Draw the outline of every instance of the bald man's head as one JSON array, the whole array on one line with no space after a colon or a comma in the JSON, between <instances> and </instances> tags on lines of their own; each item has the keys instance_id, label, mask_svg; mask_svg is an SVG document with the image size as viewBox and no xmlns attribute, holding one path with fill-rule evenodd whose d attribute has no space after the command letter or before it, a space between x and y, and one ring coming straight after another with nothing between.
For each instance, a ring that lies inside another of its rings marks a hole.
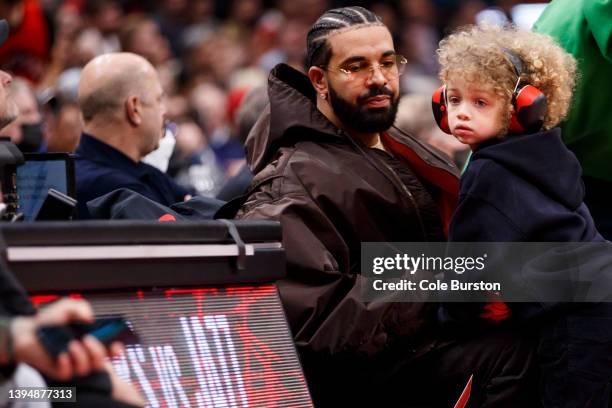
<instances>
[{"instance_id":1,"label":"bald man's head","mask_svg":"<svg viewBox=\"0 0 612 408\"><path fill-rule=\"evenodd\" d=\"M151 86L151 81L159 82L155 68L143 57L130 53L111 53L99 56L91 60L82 71L78 89L78 103L86 123L98 118L106 120L111 119L121 119L125 101L133 95L143 99L149 97L148 92Z\"/></svg>"},{"instance_id":2,"label":"bald man's head","mask_svg":"<svg viewBox=\"0 0 612 408\"><path fill-rule=\"evenodd\" d=\"M84 120L84 131L121 151L136 161L157 148L162 135L166 111L164 93L155 68L144 58L132 53L113 53L96 57L85 66L82 72L78 92L78 101Z\"/></svg>"}]
</instances>

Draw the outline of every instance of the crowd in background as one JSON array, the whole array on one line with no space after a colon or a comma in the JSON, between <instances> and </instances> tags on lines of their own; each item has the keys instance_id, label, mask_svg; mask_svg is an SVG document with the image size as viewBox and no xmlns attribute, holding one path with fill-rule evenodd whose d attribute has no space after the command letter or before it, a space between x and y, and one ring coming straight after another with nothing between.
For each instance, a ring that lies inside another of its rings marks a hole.
<instances>
[{"instance_id":1,"label":"crowd in background","mask_svg":"<svg viewBox=\"0 0 612 408\"><path fill-rule=\"evenodd\" d=\"M238 113L252 116L252 109L239 109L243 97L251 89L265 86L269 70L281 61L303 71L306 33L317 17L330 8L351 5L362 5L377 13L391 30L398 51L408 59L408 68L401 78L403 96L398 117L399 126L445 151L459 163L465 160L465 147L438 130L431 113L430 94L438 86L436 52L439 40L448 32L458 27L484 19L494 23L512 22L513 7L525 0L399 0L395 1L277 0L5 0L0 3L0 16L11 23L11 36L0 49L0 68L13 74L12 92L21 112L19 119L3 132L25 151L74 152L81 130L81 121L76 99L80 70L93 57L107 52L128 51L142 55L158 70L167 99L167 118L177 124L176 143L167 172L181 184L193 188L201 195L216 196L226 180L240 172L244 162L243 140L249 129L241 126Z\"/></svg>"}]
</instances>

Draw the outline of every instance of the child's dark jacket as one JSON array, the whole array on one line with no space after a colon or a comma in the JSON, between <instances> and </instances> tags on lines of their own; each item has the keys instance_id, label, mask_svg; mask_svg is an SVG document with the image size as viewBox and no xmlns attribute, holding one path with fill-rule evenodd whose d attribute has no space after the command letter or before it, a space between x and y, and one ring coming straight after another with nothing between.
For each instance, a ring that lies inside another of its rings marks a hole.
<instances>
[{"instance_id":1,"label":"child's dark jacket","mask_svg":"<svg viewBox=\"0 0 612 408\"><path fill-rule=\"evenodd\" d=\"M544 242L579 242L604 241L596 229L588 209L583 202L584 192L580 165L573 153L562 143L560 129L555 129L528 135L511 135L504 138L491 140L482 144L474 151L468 168L461 179L460 200L450 225L449 240L459 242L512 242L521 241Z\"/></svg>"},{"instance_id":2,"label":"child's dark jacket","mask_svg":"<svg viewBox=\"0 0 612 408\"><path fill-rule=\"evenodd\" d=\"M562 141L560 129L556 128L551 130L529 135L510 135L502 139L493 139L481 144L474 152L468 167L461 179L459 204L452 218L449 231L449 241L460 242L585 242L604 241L595 226L587 207L583 202L584 194L581 166L572 152L568 150ZM513 303L513 316L523 319L532 318L557 308L557 303ZM506 319L494 317L493 320Z\"/></svg>"}]
</instances>

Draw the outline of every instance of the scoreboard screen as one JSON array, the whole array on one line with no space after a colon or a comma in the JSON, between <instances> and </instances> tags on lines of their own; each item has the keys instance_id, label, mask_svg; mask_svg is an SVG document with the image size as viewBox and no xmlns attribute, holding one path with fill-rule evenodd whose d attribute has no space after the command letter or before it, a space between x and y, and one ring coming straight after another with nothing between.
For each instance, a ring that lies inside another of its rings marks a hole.
<instances>
[{"instance_id":1,"label":"scoreboard screen","mask_svg":"<svg viewBox=\"0 0 612 408\"><path fill-rule=\"evenodd\" d=\"M107 221L102 224L90 223L30 223L27 228L11 225L2 229L6 245L3 252L9 267L29 292L34 303L40 307L63 296L87 299L92 305L97 317L122 315L139 338L137 344L127 345L125 354L111 361L118 375L136 386L152 407L312 407L312 403L278 293L275 281L283 277L285 264L278 224L237 222L237 231L244 241L227 239L226 227L213 222L186 225L150 223L120 223Z\"/></svg>"},{"instance_id":2,"label":"scoreboard screen","mask_svg":"<svg viewBox=\"0 0 612 408\"><path fill-rule=\"evenodd\" d=\"M140 339L140 344L127 346L124 355L112 361L118 375L136 386L147 400L150 407L255 407L259 406L296 407L311 406L308 392L281 306L275 285L217 288L172 289L157 291L124 292L112 294L72 295L85 298L92 304L97 316L122 314ZM39 304L56 299L55 295L33 296L33 301Z\"/></svg>"}]
</instances>

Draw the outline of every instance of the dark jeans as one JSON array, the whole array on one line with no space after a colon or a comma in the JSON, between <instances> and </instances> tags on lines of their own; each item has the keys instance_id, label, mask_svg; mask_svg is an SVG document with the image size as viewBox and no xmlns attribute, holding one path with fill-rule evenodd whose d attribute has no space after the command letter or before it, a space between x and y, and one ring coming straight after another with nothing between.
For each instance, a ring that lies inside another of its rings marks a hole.
<instances>
[{"instance_id":1,"label":"dark jeans","mask_svg":"<svg viewBox=\"0 0 612 408\"><path fill-rule=\"evenodd\" d=\"M612 303L577 305L582 307L571 311L543 326L538 352L542 374L541 378L542 396L545 408L577 407L604 408L609 406L612 376Z\"/></svg>"},{"instance_id":2,"label":"dark jeans","mask_svg":"<svg viewBox=\"0 0 612 408\"><path fill-rule=\"evenodd\" d=\"M474 377L471 396L467 407L524 408L539 407L537 395L537 371L535 361L536 339L505 331L499 331L476 335L465 333L437 333L436 340L420 352L409 344L398 345L377 358L363 359L346 356L324 357L302 354L302 361L315 407L347 407L351 406L366 407L453 407L472 373Z\"/></svg>"},{"instance_id":3,"label":"dark jeans","mask_svg":"<svg viewBox=\"0 0 612 408\"><path fill-rule=\"evenodd\" d=\"M593 178L587 176L583 176L583 180L585 185L585 196L584 201L589 209L598 230L603 237L612 241L612 200L610 200L610 193L612 190L612 182L609 182Z\"/></svg>"}]
</instances>

